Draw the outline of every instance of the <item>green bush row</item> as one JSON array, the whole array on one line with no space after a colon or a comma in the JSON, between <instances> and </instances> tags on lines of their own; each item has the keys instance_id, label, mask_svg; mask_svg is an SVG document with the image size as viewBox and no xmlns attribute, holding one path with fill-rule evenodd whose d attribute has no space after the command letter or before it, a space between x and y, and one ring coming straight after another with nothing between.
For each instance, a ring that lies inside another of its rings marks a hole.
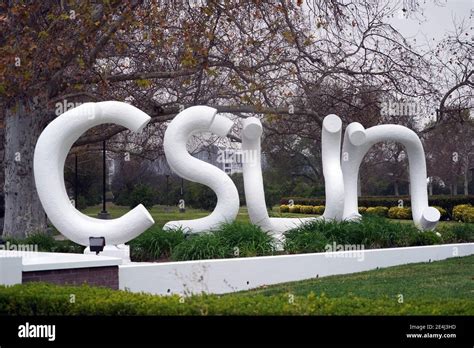
<instances>
[{"instance_id":1,"label":"green bush row","mask_svg":"<svg viewBox=\"0 0 474 348\"><path fill-rule=\"evenodd\" d=\"M274 240L269 234L261 230L259 226L248 223L238 222L221 225L218 229L204 233L187 235L181 230L174 230L164 231L160 229L150 229L129 243L131 247L131 256L134 261L146 261L164 259L169 259L177 261L188 260L210 259L270 255L274 254Z\"/></svg>"},{"instance_id":2,"label":"green bush row","mask_svg":"<svg viewBox=\"0 0 474 348\"><path fill-rule=\"evenodd\" d=\"M360 214L365 214L382 216L394 219L412 219L411 207L394 207L388 208L383 206L367 207L359 206L358 210ZM291 206L287 205L280 205L280 213L294 213L313 214L322 215L324 212L325 206L313 206L295 205ZM474 215L474 210L465 210L467 208L473 209L470 205L463 205L464 210L458 210L455 209L459 221L470 222L472 213ZM440 213L442 221L448 217L446 210L441 207L438 207L434 206ZM466 214L466 218L462 218L462 214Z\"/></svg>"},{"instance_id":3,"label":"green bush row","mask_svg":"<svg viewBox=\"0 0 474 348\"><path fill-rule=\"evenodd\" d=\"M323 206L314 206L294 205L291 206L287 205L281 205L280 208L280 212L283 213L296 213L311 214L322 215L324 212L325 207Z\"/></svg>"},{"instance_id":4,"label":"green bush row","mask_svg":"<svg viewBox=\"0 0 474 348\"><path fill-rule=\"evenodd\" d=\"M298 228L287 232L283 251L277 253L289 253L322 252L327 244L362 244L366 248L395 247L448 243L469 242L474 242L474 224L458 223L440 225L436 228L436 232L420 232L414 225L410 224L393 222L377 216L378 212L377 207L370 207L376 210L372 213L365 214L360 222L325 222L318 221L305 224ZM159 228L152 228L130 242L131 257L133 261L142 261L173 260L177 261L272 255L276 254L274 241L271 235L263 231L257 226L249 223L236 222L229 224L224 224L220 228L206 233L187 235L181 230L164 231ZM21 244L38 245L38 251L69 252L82 253L83 247L70 241L57 241L51 236L40 234L35 234L23 240L6 239L12 244Z\"/></svg>"},{"instance_id":5,"label":"green bush row","mask_svg":"<svg viewBox=\"0 0 474 348\"><path fill-rule=\"evenodd\" d=\"M146 316L150 315L171 316L241 315L245 316L264 315L427 315L474 315L472 301L464 299L447 299L440 301L418 299L414 300L406 299L402 305L396 299L386 296L379 299L372 299L353 296L330 298L323 293L318 296L312 292L307 295L294 295L293 301L288 301L288 293L270 296L255 294L248 296L233 294L223 296L213 295L197 295L181 298L177 295L161 296L134 293L97 287L81 286L63 286L41 283L29 283L10 287L0 286L0 315L19 316L48 316L52 315L83 316ZM75 294L75 302L71 304L70 295Z\"/></svg>"},{"instance_id":6,"label":"green bush row","mask_svg":"<svg viewBox=\"0 0 474 348\"><path fill-rule=\"evenodd\" d=\"M421 232L412 224L401 223L388 220L375 215L366 215L357 223L346 221L338 222L321 220L311 221L285 233L286 239L284 245L285 251L293 254L301 253L324 252L327 245L337 244L360 245L366 249L400 247L454 243L474 242L474 225L461 223L438 226L436 231L427 231Z\"/></svg>"},{"instance_id":7,"label":"green bush row","mask_svg":"<svg viewBox=\"0 0 474 348\"><path fill-rule=\"evenodd\" d=\"M447 214L451 218L453 209L456 205L467 204L474 205L474 195L465 196L461 195L452 196L448 195L434 195L429 197L429 205L440 207L446 210ZM358 205L366 207L384 206L388 208L398 206L400 200L403 200L403 204L406 208L411 206L411 201L410 196L385 196L381 197L377 196L358 197ZM280 201L280 205L288 205L291 199L295 205L305 205L320 206L325 205L325 199L316 197L317 198L291 197L283 197Z\"/></svg>"},{"instance_id":8,"label":"green bush row","mask_svg":"<svg viewBox=\"0 0 474 348\"><path fill-rule=\"evenodd\" d=\"M305 224L298 228L287 232L283 253L323 252L325 246L334 242L338 244L363 244L365 248L381 248L468 242L474 241L474 225L461 223L437 226L436 232L428 231L422 233L412 224L394 222L378 216L377 208L373 213L365 214L359 223L351 222L318 221ZM164 231L160 229L150 230L134 240L130 242L132 261L151 261L163 259L169 259L177 261L272 255L276 253L274 242L271 236L263 231L258 226L247 223L235 222L221 226L218 230L205 233L185 236L182 231Z\"/></svg>"}]
</instances>

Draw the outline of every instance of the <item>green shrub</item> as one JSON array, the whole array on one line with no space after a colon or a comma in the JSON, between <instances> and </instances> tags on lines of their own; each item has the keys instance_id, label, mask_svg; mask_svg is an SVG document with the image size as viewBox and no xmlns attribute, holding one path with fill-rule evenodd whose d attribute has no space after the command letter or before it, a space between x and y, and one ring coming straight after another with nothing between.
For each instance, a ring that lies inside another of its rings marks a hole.
<instances>
[{"instance_id":1,"label":"green shrub","mask_svg":"<svg viewBox=\"0 0 474 348\"><path fill-rule=\"evenodd\" d=\"M425 231L419 233L416 240L415 241L412 245L421 245L419 246L426 245L430 245L441 244L443 241L441 237L437 235L434 231Z\"/></svg>"},{"instance_id":2,"label":"green shrub","mask_svg":"<svg viewBox=\"0 0 474 348\"><path fill-rule=\"evenodd\" d=\"M262 230L259 226L248 223L238 222L222 224L217 230L213 232L221 241L228 251L227 257L247 257L269 255L273 254L274 250L274 241L272 236Z\"/></svg>"},{"instance_id":3,"label":"green shrub","mask_svg":"<svg viewBox=\"0 0 474 348\"><path fill-rule=\"evenodd\" d=\"M463 209L462 216L462 221L466 222L467 223L474 223L474 207L470 207Z\"/></svg>"},{"instance_id":4,"label":"green shrub","mask_svg":"<svg viewBox=\"0 0 474 348\"><path fill-rule=\"evenodd\" d=\"M171 254L171 258L176 261L224 258L272 255L274 251L274 239L267 233L262 231L260 227L249 223L237 222L221 225L218 229L205 233L195 235L191 235L181 243L175 247Z\"/></svg>"},{"instance_id":5,"label":"green shrub","mask_svg":"<svg viewBox=\"0 0 474 348\"><path fill-rule=\"evenodd\" d=\"M289 211L289 206L287 205L281 205L280 208L280 213L288 213Z\"/></svg>"},{"instance_id":6,"label":"green shrub","mask_svg":"<svg viewBox=\"0 0 474 348\"><path fill-rule=\"evenodd\" d=\"M129 242L132 261L153 261L164 258L169 258L174 248L185 240L184 232L180 229L165 231L159 228L152 227L133 240Z\"/></svg>"},{"instance_id":7,"label":"green shrub","mask_svg":"<svg viewBox=\"0 0 474 348\"><path fill-rule=\"evenodd\" d=\"M456 205L453 209L452 214L453 220L460 221L464 220L463 219L464 210L471 207L471 204L462 204L460 205Z\"/></svg>"},{"instance_id":8,"label":"green shrub","mask_svg":"<svg viewBox=\"0 0 474 348\"><path fill-rule=\"evenodd\" d=\"M313 212L313 206L301 206L300 209L300 213L305 214L312 214Z\"/></svg>"},{"instance_id":9,"label":"green shrub","mask_svg":"<svg viewBox=\"0 0 474 348\"><path fill-rule=\"evenodd\" d=\"M130 194L128 202L131 208L133 208L138 205L141 204L147 208L151 208L154 204L154 199L156 195L154 191L150 186L143 184L139 184L135 186Z\"/></svg>"},{"instance_id":10,"label":"green shrub","mask_svg":"<svg viewBox=\"0 0 474 348\"><path fill-rule=\"evenodd\" d=\"M457 223L453 223L440 225L436 227L436 232L440 233L443 243L467 243L474 242L474 224L464 223L459 222Z\"/></svg>"},{"instance_id":11,"label":"green shrub","mask_svg":"<svg viewBox=\"0 0 474 348\"><path fill-rule=\"evenodd\" d=\"M325 251L325 247L331 242L323 234L318 231L315 231L314 224L324 224L324 222L316 221L311 227L307 225L306 226L291 230L285 233L285 240L283 246L285 251L291 254L321 252Z\"/></svg>"},{"instance_id":12,"label":"green shrub","mask_svg":"<svg viewBox=\"0 0 474 348\"><path fill-rule=\"evenodd\" d=\"M300 213L300 210L301 206L299 205L294 205L289 207L289 212L292 213Z\"/></svg>"},{"instance_id":13,"label":"green shrub","mask_svg":"<svg viewBox=\"0 0 474 348\"><path fill-rule=\"evenodd\" d=\"M359 214L361 214L361 215L366 213L367 209L367 207L361 206L359 206L358 209Z\"/></svg>"},{"instance_id":14,"label":"green shrub","mask_svg":"<svg viewBox=\"0 0 474 348\"><path fill-rule=\"evenodd\" d=\"M62 253L78 253L82 254L85 248L84 246L75 243L69 240L65 240L61 241L55 241L55 244L51 250L44 250L47 251Z\"/></svg>"},{"instance_id":15,"label":"green shrub","mask_svg":"<svg viewBox=\"0 0 474 348\"><path fill-rule=\"evenodd\" d=\"M319 215L323 215L325 208L325 206L323 205L319 205L317 206L313 206L313 214Z\"/></svg>"},{"instance_id":16,"label":"green shrub","mask_svg":"<svg viewBox=\"0 0 474 348\"><path fill-rule=\"evenodd\" d=\"M388 210L387 217L393 219L397 219L398 211L399 209L403 209L399 207L392 207Z\"/></svg>"},{"instance_id":17,"label":"green shrub","mask_svg":"<svg viewBox=\"0 0 474 348\"><path fill-rule=\"evenodd\" d=\"M462 221L468 223L474 223L474 207L470 204L465 204L461 205L458 205L453 208L453 219L458 221Z\"/></svg>"},{"instance_id":18,"label":"green shrub","mask_svg":"<svg viewBox=\"0 0 474 348\"><path fill-rule=\"evenodd\" d=\"M455 224L449 225L452 233L455 237L453 241L454 243L465 242L469 243L474 242L474 225L466 223L457 223Z\"/></svg>"},{"instance_id":19,"label":"green shrub","mask_svg":"<svg viewBox=\"0 0 474 348\"><path fill-rule=\"evenodd\" d=\"M341 244L361 245L366 249L378 248L401 247L416 245L428 245L434 243L442 242L442 239L435 235L419 236L426 232L421 232L412 224L393 222L377 215L366 215L358 222L317 220L309 222L289 231L285 233L285 239L284 248L288 253L294 253L323 252L325 246L332 243Z\"/></svg>"},{"instance_id":20,"label":"green shrub","mask_svg":"<svg viewBox=\"0 0 474 348\"><path fill-rule=\"evenodd\" d=\"M37 245L38 247L38 251L49 251L53 250L56 244L56 243L55 239L51 235L39 232L30 235L18 243L21 244L33 245Z\"/></svg>"},{"instance_id":21,"label":"green shrub","mask_svg":"<svg viewBox=\"0 0 474 348\"><path fill-rule=\"evenodd\" d=\"M392 219L412 219L412 215L411 208L407 207L391 207L388 211L387 216Z\"/></svg>"},{"instance_id":22,"label":"green shrub","mask_svg":"<svg viewBox=\"0 0 474 348\"><path fill-rule=\"evenodd\" d=\"M200 233L187 236L187 238L173 249L171 255L171 259L175 261L194 260L228 258L229 251L226 245L223 244L219 237L212 233Z\"/></svg>"},{"instance_id":23,"label":"green shrub","mask_svg":"<svg viewBox=\"0 0 474 348\"><path fill-rule=\"evenodd\" d=\"M375 215L379 216L386 217L389 209L386 207L381 206L377 206L375 207L371 207L367 208L366 213L366 214Z\"/></svg>"},{"instance_id":24,"label":"green shrub","mask_svg":"<svg viewBox=\"0 0 474 348\"><path fill-rule=\"evenodd\" d=\"M426 299L407 300L402 306L391 297L373 298L357 297L350 294L343 297L328 297L323 293L317 295L313 292L295 296L295 302L288 303L288 292L270 296L256 293L244 296L240 294L218 295L197 295L186 297L184 302L180 301L180 295L162 296L85 286L63 286L41 283L27 283L8 287L0 286L0 315L7 316L102 316L188 316L192 315L203 316L243 315L247 316L266 315L429 315L474 315L472 300L462 299L446 299L440 302ZM71 294L75 294L77 300L73 304L69 300Z\"/></svg>"}]
</instances>

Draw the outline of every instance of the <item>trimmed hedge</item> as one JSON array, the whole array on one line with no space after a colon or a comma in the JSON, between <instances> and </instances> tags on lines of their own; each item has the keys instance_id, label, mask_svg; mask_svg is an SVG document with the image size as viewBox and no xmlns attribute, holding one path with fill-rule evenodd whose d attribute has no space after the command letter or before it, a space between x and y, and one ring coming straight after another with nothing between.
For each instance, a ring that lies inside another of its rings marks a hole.
<instances>
[{"instance_id":1,"label":"trimmed hedge","mask_svg":"<svg viewBox=\"0 0 474 348\"><path fill-rule=\"evenodd\" d=\"M469 204L461 204L463 205L458 205L453 208L453 219L458 221L469 222L474 222L474 207Z\"/></svg>"},{"instance_id":2,"label":"trimmed hedge","mask_svg":"<svg viewBox=\"0 0 474 348\"><path fill-rule=\"evenodd\" d=\"M324 205L320 205L318 206L314 206L313 209L313 214L322 215L323 215L325 208L325 206Z\"/></svg>"},{"instance_id":3,"label":"trimmed hedge","mask_svg":"<svg viewBox=\"0 0 474 348\"><path fill-rule=\"evenodd\" d=\"M253 293L249 296L234 294L221 296L215 295L198 295L182 298L177 295L167 296L159 296L147 294L140 294L89 286L63 286L41 283L29 283L10 287L0 286L0 315L19 316L48 316L53 315L82 316L130 316L147 315L175 316L193 315L197 316L216 315L242 315L246 316L263 315L453 315L474 315L472 301L464 299L446 299L439 301L420 299L412 300L408 299L402 304L387 296L377 299L357 297L350 294L346 297L329 298L324 293L317 295L312 292L307 295L294 295L293 301L288 300L288 293L269 296ZM75 295L75 303L70 302L71 293Z\"/></svg>"},{"instance_id":4,"label":"trimmed hedge","mask_svg":"<svg viewBox=\"0 0 474 348\"><path fill-rule=\"evenodd\" d=\"M429 197L429 206L439 206L446 210L449 217L451 217L454 206L462 204L469 204L474 205L474 195L465 196L461 195L452 196L448 195L434 195ZM368 207L384 206L388 208L398 206L399 200L403 200L404 207L411 207L411 201L410 196L366 196L364 197L359 197L358 202L359 206ZM321 205L325 205L325 198L317 197L313 198L295 197L283 197L280 201L280 205L288 204L291 199L295 205L310 205L314 206Z\"/></svg>"},{"instance_id":5,"label":"trimmed hedge","mask_svg":"<svg viewBox=\"0 0 474 348\"><path fill-rule=\"evenodd\" d=\"M381 216L385 216L392 219L412 219L411 207L391 207L388 211L386 207L379 206L377 207L359 207L358 210L359 214L373 214ZM467 222L474 222L474 208L469 205L461 205L453 208L457 217L457 220ZM307 214L323 215L326 206L306 206L298 205L298 207L292 211ZM440 212L441 220L445 220L448 216L447 211L441 207L434 206ZM290 207L287 205L280 205L280 213L290 212ZM465 214L466 218L462 218Z\"/></svg>"},{"instance_id":6,"label":"trimmed hedge","mask_svg":"<svg viewBox=\"0 0 474 348\"><path fill-rule=\"evenodd\" d=\"M301 206L300 209L300 213L305 214L312 214L313 212L313 206Z\"/></svg>"},{"instance_id":7,"label":"trimmed hedge","mask_svg":"<svg viewBox=\"0 0 474 348\"><path fill-rule=\"evenodd\" d=\"M380 206L376 206L374 207L368 207L365 213L368 215L375 215L383 217L387 217L388 212L389 208L388 207Z\"/></svg>"},{"instance_id":8,"label":"trimmed hedge","mask_svg":"<svg viewBox=\"0 0 474 348\"><path fill-rule=\"evenodd\" d=\"M300 205L291 205L293 206L289 206L289 212L292 213L300 213Z\"/></svg>"},{"instance_id":9,"label":"trimmed hedge","mask_svg":"<svg viewBox=\"0 0 474 348\"><path fill-rule=\"evenodd\" d=\"M388 217L392 219L412 219L412 215L411 208L405 207L391 207L388 211Z\"/></svg>"}]
</instances>

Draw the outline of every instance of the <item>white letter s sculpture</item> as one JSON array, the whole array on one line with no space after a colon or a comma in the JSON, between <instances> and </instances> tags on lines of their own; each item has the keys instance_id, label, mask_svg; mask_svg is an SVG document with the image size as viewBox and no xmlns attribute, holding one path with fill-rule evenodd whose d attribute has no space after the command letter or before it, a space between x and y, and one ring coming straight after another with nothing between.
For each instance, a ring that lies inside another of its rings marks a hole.
<instances>
[{"instance_id":1,"label":"white letter s sculpture","mask_svg":"<svg viewBox=\"0 0 474 348\"><path fill-rule=\"evenodd\" d=\"M190 233L197 233L210 230L226 222L231 222L236 218L239 208L239 195L234 183L227 174L215 166L200 160L190 155L186 147L189 138L193 133L210 132L225 137L233 126L232 120L217 114L217 110L206 106L193 106L182 111L171 121L165 133L163 146L167 161L171 169L186 180L200 183L210 187L217 195L217 204L214 210L210 215L203 218L191 220L171 221L165 224L164 229L182 228Z\"/></svg>"},{"instance_id":2,"label":"white letter s sculpture","mask_svg":"<svg viewBox=\"0 0 474 348\"><path fill-rule=\"evenodd\" d=\"M34 174L37 192L44 209L53 225L64 235L74 242L85 246L89 246L89 237L105 237L106 243L110 245L122 244L136 237L154 224L154 220L144 206L140 204L120 218L108 220L103 220L90 217L76 210L70 201L64 185L64 164L68 153L74 142L85 132L92 127L106 123L115 123L123 126L135 132L140 132L150 120L149 116L140 110L128 104L115 101L107 101L96 103L85 103L60 115L47 126L40 136L36 145L34 156Z\"/></svg>"}]
</instances>

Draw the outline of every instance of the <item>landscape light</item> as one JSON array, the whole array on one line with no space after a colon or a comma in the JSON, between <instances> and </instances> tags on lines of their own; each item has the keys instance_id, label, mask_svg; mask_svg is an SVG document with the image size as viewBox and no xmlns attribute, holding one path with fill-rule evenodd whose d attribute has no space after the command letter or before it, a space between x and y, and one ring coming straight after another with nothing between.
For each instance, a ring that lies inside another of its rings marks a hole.
<instances>
[{"instance_id":1,"label":"landscape light","mask_svg":"<svg viewBox=\"0 0 474 348\"><path fill-rule=\"evenodd\" d=\"M95 252L97 256L100 252L102 252L106 244L105 239L104 237L89 237L89 239L90 251Z\"/></svg>"}]
</instances>

